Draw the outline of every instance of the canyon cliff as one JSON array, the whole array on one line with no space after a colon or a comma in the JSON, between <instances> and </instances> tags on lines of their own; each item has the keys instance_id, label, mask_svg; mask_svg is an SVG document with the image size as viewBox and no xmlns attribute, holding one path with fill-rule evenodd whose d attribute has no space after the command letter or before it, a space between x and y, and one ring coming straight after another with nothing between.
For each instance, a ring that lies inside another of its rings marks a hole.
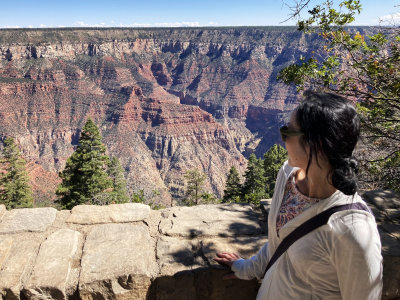
<instances>
[{"instance_id":1,"label":"canyon cliff","mask_svg":"<svg viewBox=\"0 0 400 300\"><path fill-rule=\"evenodd\" d=\"M64 168L66 160L77 146L80 130L89 116L99 126L109 153L120 157L131 192L143 189L148 197L155 189L161 193L158 202L169 205L172 197L181 197L184 189L183 175L185 171L196 168L207 174L207 189L219 197L223 196L226 174L231 166L236 166L243 173L246 166L246 157L253 152L260 156L279 140L278 127L296 104L297 96L295 89L277 82L276 77L280 69L296 60L301 55L309 56L318 46L318 36L306 36L290 27L249 28L126 29L68 29L0 30L0 139L10 135L15 138L29 163L29 172L38 195L50 197L59 180L56 174Z\"/></svg>"}]
</instances>

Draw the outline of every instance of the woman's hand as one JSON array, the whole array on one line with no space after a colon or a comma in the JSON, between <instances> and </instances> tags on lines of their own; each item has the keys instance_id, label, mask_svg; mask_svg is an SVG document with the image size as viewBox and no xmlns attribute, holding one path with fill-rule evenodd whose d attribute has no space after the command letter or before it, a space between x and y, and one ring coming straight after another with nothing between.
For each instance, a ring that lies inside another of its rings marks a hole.
<instances>
[{"instance_id":1,"label":"woman's hand","mask_svg":"<svg viewBox=\"0 0 400 300\"><path fill-rule=\"evenodd\" d=\"M235 261L241 258L240 256L234 253L229 253L223 252L221 253L216 253L217 257L213 258L215 259L213 260L222 265L225 265L231 267L234 261ZM232 279L238 279L234 273L233 272L223 276L224 281L225 280Z\"/></svg>"}]
</instances>

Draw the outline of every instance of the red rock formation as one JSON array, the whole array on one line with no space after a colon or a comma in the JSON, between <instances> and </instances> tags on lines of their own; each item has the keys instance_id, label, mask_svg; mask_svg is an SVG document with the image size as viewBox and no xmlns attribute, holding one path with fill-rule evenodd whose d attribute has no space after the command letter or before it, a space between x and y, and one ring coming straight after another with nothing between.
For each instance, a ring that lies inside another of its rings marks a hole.
<instances>
[{"instance_id":1,"label":"red rock formation","mask_svg":"<svg viewBox=\"0 0 400 300\"><path fill-rule=\"evenodd\" d=\"M278 68L292 60L300 53L306 54L311 42L293 31L250 29L226 29L90 30L5 30L0 32L0 135L14 135L23 147L24 154L54 176L61 171L78 140L80 130L89 116L93 118L101 130L110 153L119 156L125 169L131 191L142 189L149 194L154 190L160 190L168 205L171 196L182 195L184 172L193 168L199 168L208 174L207 188L222 197L226 173L233 164L244 172L246 161L242 153L254 152L261 154L279 138L276 129L284 113L292 108L296 98L295 91L285 86L277 84L275 80Z\"/></svg>"},{"instance_id":2,"label":"red rock formation","mask_svg":"<svg viewBox=\"0 0 400 300\"><path fill-rule=\"evenodd\" d=\"M47 205L52 202L56 199L55 191L58 185L62 180L52 172L45 170L38 162L30 161L26 167L30 179L30 183L34 192L34 206Z\"/></svg>"}]
</instances>

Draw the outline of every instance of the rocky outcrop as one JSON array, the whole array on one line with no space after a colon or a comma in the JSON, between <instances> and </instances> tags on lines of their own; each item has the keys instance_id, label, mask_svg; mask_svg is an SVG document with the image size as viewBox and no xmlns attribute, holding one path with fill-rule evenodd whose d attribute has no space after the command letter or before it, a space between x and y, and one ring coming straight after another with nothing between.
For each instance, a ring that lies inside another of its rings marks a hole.
<instances>
[{"instance_id":1,"label":"rocky outcrop","mask_svg":"<svg viewBox=\"0 0 400 300\"><path fill-rule=\"evenodd\" d=\"M20 209L5 211L4 206L0 206L0 210L4 213L0 221L0 294L3 299L107 299L111 298L138 299L189 299L195 297L207 299L219 299L226 297L244 297L249 293L254 296L258 286L257 282L240 282L232 289L231 284L222 281L222 275L228 271L216 265L212 259L216 251L223 248L227 251L234 251L247 256L253 254L265 241L265 230L264 217L261 211L242 204L222 205L208 205L193 207L176 207L154 212L147 205L128 203L108 206L76 206L70 211L57 211L51 208Z\"/></svg>"},{"instance_id":2,"label":"rocky outcrop","mask_svg":"<svg viewBox=\"0 0 400 300\"><path fill-rule=\"evenodd\" d=\"M0 299L14 299L254 299L259 285L256 281L223 281L222 276L230 271L216 264L212 259L217 251L235 252L246 258L254 255L266 241L266 221L270 201L262 201L261 209L245 204L202 205L191 207L174 207L156 211L150 209L147 205L130 203L106 206L77 206L70 210L57 211L52 208L19 209L8 211L0 204ZM382 241L384 261L384 283L382 300L392 300L400 298L400 279L398 271L400 263L399 219L400 195L386 191L377 191L364 194L377 219Z\"/></svg>"},{"instance_id":3,"label":"rocky outcrop","mask_svg":"<svg viewBox=\"0 0 400 300\"><path fill-rule=\"evenodd\" d=\"M187 170L197 168L208 175L207 190L222 197L227 170L233 165L243 172L246 165L245 156L253 152L260 155L278 140L276 127L286 112L292 109L296 98L295 90L276 83L277 70L301 54L306 55L310 48L315 47L315 38L306 38L291 28L249 28L223 29L125 29L89 30L85 29L35 30L1 30L0 35L0 138L10 135L16 138L29 162L37 166L31 170L37 198L50 200L58 183L56 174L64 168L66 160L77 144L80 129L88 117L92 117L99 126L110 153L119 157L126 172L130 191L144 190L147 195L157 189L161 194L154 202L169 205L172 197L181 197L183 190L183 175ZM51 184L44 184L48 177ZM44 174L39 176L40 167Z\"/></svg>"},{"instance_id":4,"label":"rocky outcrop","mask_svg":"<svg viewBox=\"0 0 400 300\"><path fill-rule=\"evenodd\" d=\"M382 253L384 257L383 267L384 269L384 279L383 277L384 289L382 299L396 299L400 298L400 275L399 271L400 257L400 194L391 191L377 190L364 193L364 199L370 204L377 221L382 243Z\"/></svg>"},{"instance_id":5,"label":"rocky outcrop","mask_svg":"<svg viewBox=\"0 0 400 300\"><path fill-rule=\"evenodd\" d=\"M183 191L183 174L188 170L196 168L207 174L207 190L222 197L226 174L231 166L236 166L242 173L246 166L245 157L254 152L260 157L273 144L279 141L278 126L295 105L297 98L295 89L277 82L276 77L281 68L296 60L301 55L307 57L319 48L318 36L306 36L296 31L294 27L251 28L119 29L90 29L0 30L0 138L10 135L16 138L28 160L44 169L42 178L50 180L50 185L45 184L45 180L33 180L37 198L49 199L58 182L56 174L64 168L65 162L77 144L80 130L88 117L93 118L100 129L110 153L119 157L125 170L130 191L143 189L148 197L154 189L160 191L160 197L151 201L169 205L172 197L180 197ZM39 168L35 168L32 177L37 178Z\"/></svg>"}]
</instances>

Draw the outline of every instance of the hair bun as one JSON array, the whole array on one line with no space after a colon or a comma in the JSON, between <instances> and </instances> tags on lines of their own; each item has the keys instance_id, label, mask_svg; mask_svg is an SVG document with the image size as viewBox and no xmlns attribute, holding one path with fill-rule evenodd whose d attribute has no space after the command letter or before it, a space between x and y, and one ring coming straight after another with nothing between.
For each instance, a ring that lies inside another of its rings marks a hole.
<instances>
[{"instance_id":1,"label":"hair bun","mask_svg":"<svg viewBox=\"0 0 400 300\"><path fill-rule=\"evenodd\" d=\"M353 157L349 157L351 158L346 158L344 159L345 165L351 168L351 170L352 168L357 175L358 172L358 164L357 160Z\"/></svg>"},{"instance_id":2,"label":"hair bun","mask_svg":"<svg viewBox=\"0 0 400 300\"><path fill-rule=\"evenodd\" d=\"M352 157L346 157L348 158L341 159L334 167L332 175L332 182L333 186L347 195L353 195L357 190L357 184L358 162Z\"/></svg>"}]
</instances>

